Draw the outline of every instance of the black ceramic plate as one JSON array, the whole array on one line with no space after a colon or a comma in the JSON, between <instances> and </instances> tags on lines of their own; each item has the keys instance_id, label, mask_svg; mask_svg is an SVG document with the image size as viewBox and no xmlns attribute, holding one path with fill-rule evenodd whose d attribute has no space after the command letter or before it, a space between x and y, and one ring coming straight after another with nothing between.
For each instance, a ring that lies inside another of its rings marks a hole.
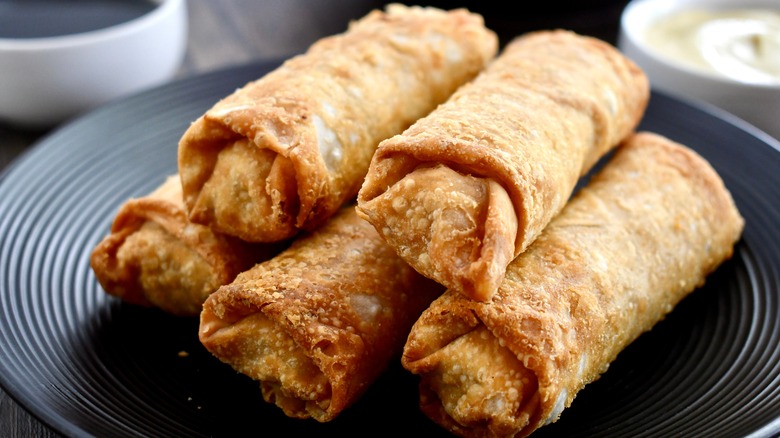
<instances>
[{"instance_id":1,"label":"black ceramic plate","mask_svg":"<svg viewBox=\"0 0 780 438\"><path fill-rule=\"evenodd\" d=\"M176 170L176 142L189 123L221 97L276 66L276 62L262 62L176 82L100 109L58 129L11 166L0 180L0 380L5 390L42 421L69 436L230 436L271 433L363 436L376 432L434 437L447 435L418 411L416 380L395 363L359 402L328 424L290 419L262 401L256 384L210 356L197 341L197 319L176 319L153 309L134 308L104 294L87 263L92 248L107 232L115 211L124 199L149 192ZM780 150L777 143L727 115L654 93L642 126L689 145L708 159L721 174L747 220L743 239L737 246L735 257L710 277L708 284L688 297L662 322L626 349L603 377L581 392L559 422L540 429L535 436L772 436L780 433L780 206Z\"/></svg>"}]
</instances>

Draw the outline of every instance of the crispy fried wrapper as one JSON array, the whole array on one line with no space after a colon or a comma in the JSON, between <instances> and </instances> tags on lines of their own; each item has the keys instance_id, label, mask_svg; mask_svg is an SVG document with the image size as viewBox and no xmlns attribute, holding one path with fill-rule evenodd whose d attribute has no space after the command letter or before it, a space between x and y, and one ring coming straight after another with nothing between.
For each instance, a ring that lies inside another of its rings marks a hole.
<instances>
[{"instance_id":1,"label":"crispy fried wrapper","mask_svg":"<svg viewBox=\"0 0 780 438\"><path fill-rule=\"evenodd\" d=\"M531 243L568 200L578 180L606 153L634 130L646 109L650 89L644 72L605 41L558 30L529 33L513 40L480 76L460 89L444 104L400 134L380 143L358 197L358 210L413 267L425 275L476 300L489 301L503 277L507 264Z\"/></svg>"},{"instance_id":2,"label":"crispy fried wrapper","mask_svg":"<svg viewBox=\"0 0 780 438\"><path fill-rule=\"evenodd\" d=\"M503 437L524 436L557 419L583 387L604 372L621 350L664 317L681 299L705 282L706 276L731 256L745 224L722 180L704 159L685 147L653 133L643 132L633 137L617 150L613 158L547 227L540 237L509 265L505 279L491 302L481 303L450 290L432 304L413 327L401 361L408 370L420 375L420 408L436 422L457 435L468 437Z\"/></svg>"},{"instance_id":3,"label":"crispy fried wrapper","mask_svg":"<svg viewBox=\"0 0 780 438\"><path fill-rule=\"evenodd\" d=\"M90 262L98 281L106 292L132 304L157 307L169 313L180 316L199 316L205 298L220 286L233 280L239 273L279 252L281 244L253 244L213 232L206 226L190 223L183 208L181 186L178 176L174 175L167 178L163 184L147 196L129 200L121 206L114 220L109 234L98 243L92 252Z\"/></svg>"},{"instance_id":4,"label":"crispy fried wrapper","mask_svg":"<svg viewBox=\"0 0 780 438\"><path fill-rule=\"evenodd\" d=\"M201 316L200 339L203 345L220 360L259 382L264 400L277 405L290 417L330 421L362 395L393 358L398 359L410 327L425 307L445 290L442 286L420 275L399 258L368 223L358 217L350 205L315 232L302 234L289 248L278 256L243 273L232 283L222 287L206 300Z\"/></svg>"},{"instance_id":5,"label":"crispy fried wrapper","mask_svg":"<svg viewBox=\"0 0 780 438\"><path fill-rule=\"evenodd\" d=\"M376 147L380 141L400 132L446 99L460 85L476 76L497 52L498 40L493 32L484 27L483 18L464 9L448 10L391 4L384 11L376 10L350 25L347 31L318 41L305 53L290 59L277 69L237 90L216 104L192 124L180 140L178 158L186 206L191 220L249 241L268 242L285 239L304 229L310 230L321 224L344 204L353 200L361 185Z\"/></svg>"}]
</instances>

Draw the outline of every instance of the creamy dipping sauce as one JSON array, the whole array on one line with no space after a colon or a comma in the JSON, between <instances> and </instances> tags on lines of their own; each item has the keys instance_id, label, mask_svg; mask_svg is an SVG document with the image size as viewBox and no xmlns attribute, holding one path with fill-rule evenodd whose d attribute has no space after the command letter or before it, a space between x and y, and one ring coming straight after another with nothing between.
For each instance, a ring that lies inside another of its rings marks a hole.
<instances>
[{"instance_id":1,"label":"creamy dipping sauce","mask_svg":"<svg viewBox=\"0 0 780 438\"><path fill-rule=\"evenodd\" d=\"M763 84L780 84L780 10L764 9L739 9L717 10L692 9L679 12L662 18L649 26L645 34L646 42L658 51L660 55L672 58L687 66L744 82Z\"/></svg>"}]
</instances>

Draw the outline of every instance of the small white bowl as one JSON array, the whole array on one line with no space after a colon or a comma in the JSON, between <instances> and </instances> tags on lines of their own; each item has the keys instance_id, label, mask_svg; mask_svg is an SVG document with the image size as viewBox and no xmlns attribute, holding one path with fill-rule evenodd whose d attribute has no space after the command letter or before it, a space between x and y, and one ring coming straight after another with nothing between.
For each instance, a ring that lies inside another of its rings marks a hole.
<instances>
[{"instance_id":1,"label":"small white bowl","mask_svg":"<svg viewBox=\"0 0 780 438\"><path fill-rule=\"evenodd\" d=\"M185 0L156 0L152 10L141 16L109 27L78 33L32 38L0 37L0 122L31 128L46 128L112 100L164 82L175 74L182 61L186 47L187 17Z\"/></svg>"},{"instance_id":2,"label":"small white bowl","mask_svg":"<svg viewBox=\"0 0 780 438\"><path fill-rule=\"evenodd\" d=\"M646 41L645 35L648 28L659 20L676 12L691 8L726 9L753 9L758 8L780 11L780 2L776 0L633 0L625 8L622 14L618 39L618 48L627 56L636 62L646 73L654 89L682 97L707 102L728 111L774 137L780 139L780 82L770 83L753 83L723 76L693 67L664 55Z\"/></svg>"}]
</instances>

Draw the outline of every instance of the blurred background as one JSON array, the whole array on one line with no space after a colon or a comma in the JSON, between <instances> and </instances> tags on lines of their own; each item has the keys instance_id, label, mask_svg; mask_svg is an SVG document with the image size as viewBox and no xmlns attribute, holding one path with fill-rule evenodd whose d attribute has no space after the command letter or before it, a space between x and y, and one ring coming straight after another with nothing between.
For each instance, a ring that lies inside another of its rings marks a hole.
<instances>
[{"instance_id":1,"label":"blurred background","mask_svg":"<svg viewBox=\"0 0 780 438\"><path fill-rule=\"evenodd\" d=\"M190 50L182 72L200 71L242 61L271 56L287 55L305 50L317 38L345 30L349 20L360 18L372 9L384 7L388 2L373 0L328 0L324 1L304 0L234 0L215 2L204 0L189 0L191 19ZM487 26L496 32L503 43L519 34L532 30L560 27L595 36L615 43L621 11L629 0L546 0L535 2L508 2L469 0L436 0L419 3L404 1L396 2L411 5L422 4L447 9L463 7L483 15ZM219 23L232 23L232 27L220 27ZM222 47L222 52L208 49Z\"/></svg>"},{"instance_id":2,"label":"blurred background","mask_svg":"<svg viewBox=\"0 0 780 438\"><path fill-rule=\"evenodd\" d=\"M383 7L387 2L372 0L187 0L188 16L188 31L186 52L182 63L173 80L260 59L286 57L302 52L318 38L345 30L350 20L360 18L372 9ZM532 30L556 28L564 28L603 39L615 45L619 27L620 13L629 0L543 0L527 6L525 1L516 3L484 1L439 1L401 3L429 5L447 9L465 7L484 16L487 25L498 34L502 45L515 36ZM0 437L58 437L59 435L37 421L0 389ZM24 128L0 121L0 172L43 137L68 123L42 128Z\"/></svg>"},{"instance_id":3,"label":"blurred background","mask_svg":"<svg viewBox=\"0 0 780 438\"><path fill-rule=\"evenodd\" d=\"M372 9L382 7L389 2L374 0L224 0L187 0L188 18L188 37L185 57L174 79L264 58L286 57L303 51L315 40L324 36L344 31L350 20L360 18ZM467 0L435 0L426 2L402 2L398 3L429 5L447 9L465 7L484 16L487 25L499 35L502 45L515 36L531 30L555 28L564 28L600 38L615 44L618 32L620 13L629 0L547 0L531 3L519 2L511 5L507 2ZM33 129L17 127L0 120L0 171L27 148L57 126Z\"/></svg>"}]
</instances>

